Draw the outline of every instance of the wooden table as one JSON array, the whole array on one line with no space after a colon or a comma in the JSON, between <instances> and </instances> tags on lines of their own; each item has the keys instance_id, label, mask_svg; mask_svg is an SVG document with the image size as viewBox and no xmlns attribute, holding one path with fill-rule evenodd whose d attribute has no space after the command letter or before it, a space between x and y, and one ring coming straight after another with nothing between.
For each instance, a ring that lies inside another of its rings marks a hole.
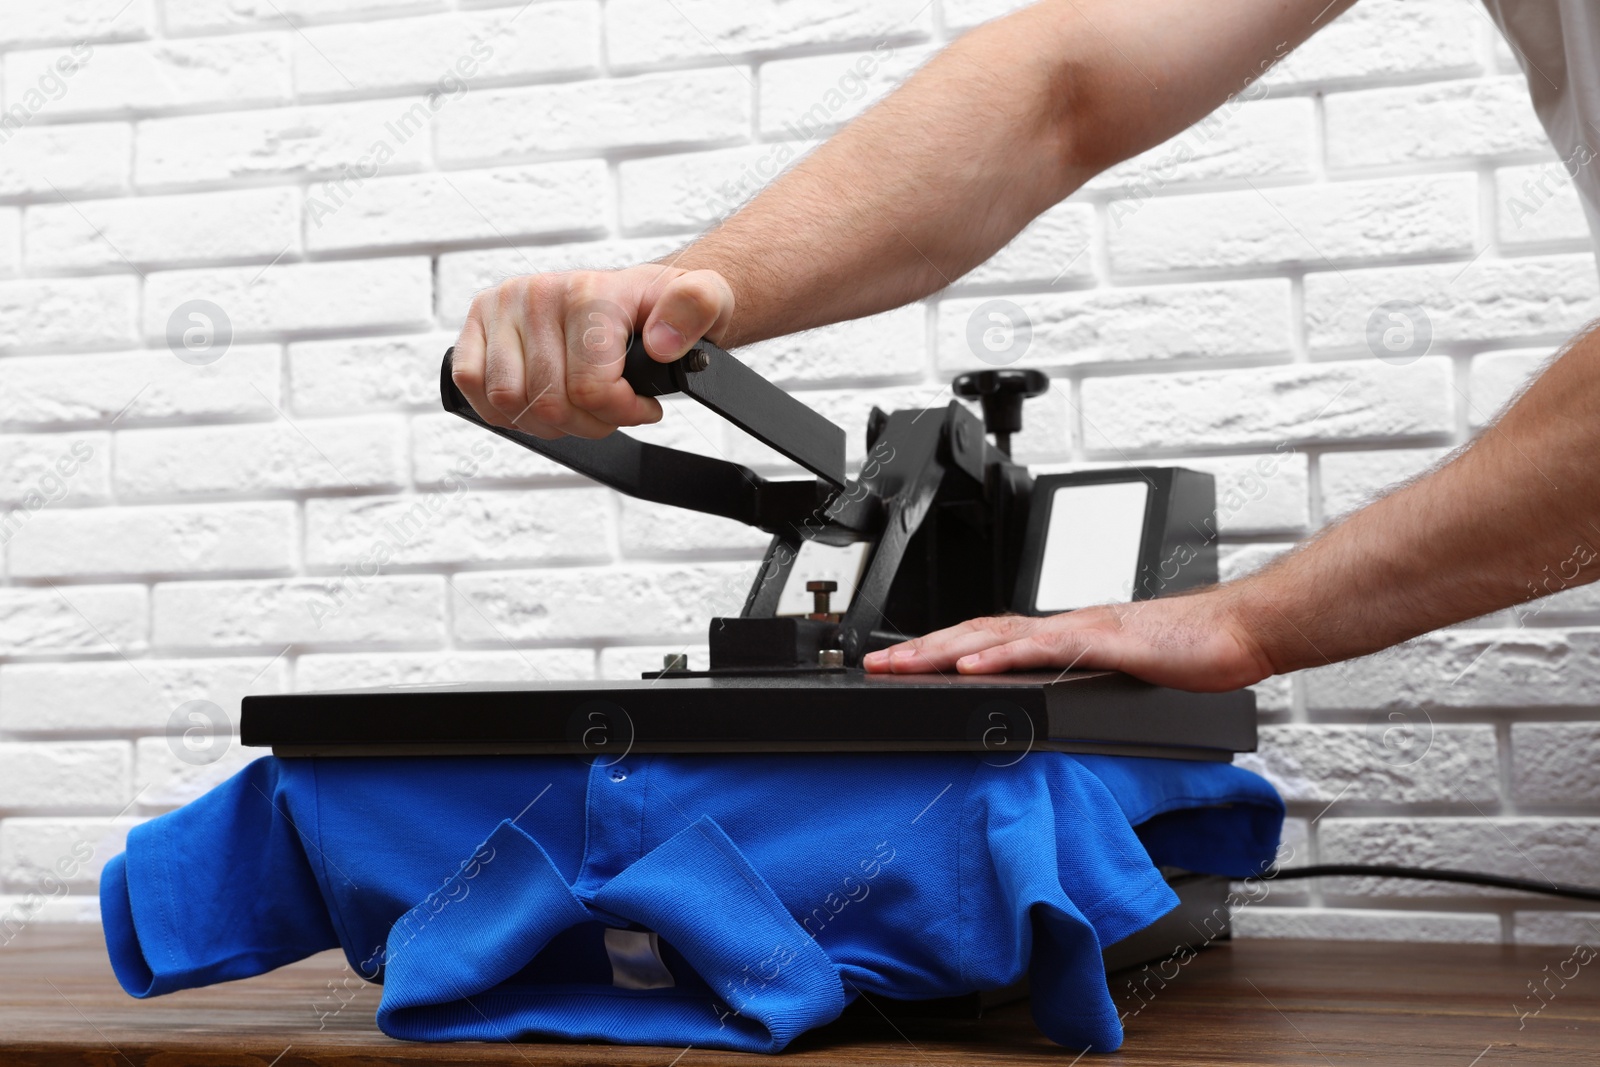
<instances>
[{"instance_id":1,"label":"wooden table","mask_svg":"<svg viewBox=\"0 0 1600 1067\"><path fill-rule=\"evenodd\" d=\"M715 1051L547 1043L420 1045L389 1040L373 1024L379 989L362 988L320 1028L314 1002L328 1003L328 983L344 975L342 958L331 952L255 979L139 1002L126 997L114 983L96 927L40 925L0 949L0 1065L94 1064L109 1067L179 1067L186 1064L367 1067L405 1063L572 1065L841 1064L1073 1064L1077 1052L1054 1046L1036 1033L1024 1004L1009 1005L978 1020L889 1020L865 1004L834 1025L800 1038L777 1060ZM1084 1057L1082 1065L1439 1065L1443 1067L1600 1064L1600 959L1590 963L1520 1026L1513 1005L1532 1006L1526 983L1558 970L1571 948L1247 941L1213 947L1189 962L1163 990L1152 981L1145 1006L1126 1020L1127 1042L1117 1055ZM1112 981L1125 1007L1137 1006L1120 975Z\"/></svg>"}]
</instances>

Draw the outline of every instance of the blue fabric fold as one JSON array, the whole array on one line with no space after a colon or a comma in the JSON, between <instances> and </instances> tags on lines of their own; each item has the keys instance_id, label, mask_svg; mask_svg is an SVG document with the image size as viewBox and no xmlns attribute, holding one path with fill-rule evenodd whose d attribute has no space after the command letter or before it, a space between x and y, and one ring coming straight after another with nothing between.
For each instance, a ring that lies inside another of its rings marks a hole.
<instances>
[{"instance_id":1,"label":"blue fabric fold","mask_svg":"<svg viewBox=\"0 0 1600 1067\"><path fill-rule=\"evenodd\" d=\"M640 756L593 764L557 757L259 760L193 803L137 827L101 877L102 914L112 967L125 990L140 998L256 974L337 945L360 976L384 983L378 1023L390 1035L419 1041L565 1038L772 1052L831 1019L862 991L906 1000L950 996L1032 979L1034 1016L1045 1035L1072 1048L1116 1049L1122 1036L1099 951L1157 919L1176 902L1157 869L1164 864L1237 877L1260 872L1273 860L1284 806L1265 781L1232 765L1036 752L1005 768L970 755ZM606 930L646 938L669 982L640 987L618 981Z\"/></svg>"}]
</instances>

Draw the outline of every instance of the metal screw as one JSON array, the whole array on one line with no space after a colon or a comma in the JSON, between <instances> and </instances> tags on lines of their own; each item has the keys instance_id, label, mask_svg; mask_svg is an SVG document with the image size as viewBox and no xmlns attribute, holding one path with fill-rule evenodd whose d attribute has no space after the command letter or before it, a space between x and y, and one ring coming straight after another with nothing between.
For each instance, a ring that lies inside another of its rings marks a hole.
<instances>
[{"instance_id":1,"label":"metal screw","mask_svg":"<svg viewBox=\"0 0 1600 1067\"><path fill-rule=\"evenodd\" d=\"M825 669L844 667L844 651L839 649L823 649L818 651L818 666Z\"/></svg>"},{"instance_id":2,"label":"metal screw","mask_svg":"<svg viewBox=\"0 0 1600 1067\"><path fill-rule=\"evenodd\" d=\"M686 372L701 372L708 368L710 360L709 353L699 348L693 348L682 358L682 363Z\"/></svg>"},{"instance_id":3,"label":"metal screw","mask_svg":"<svg viewBox=\"0 0 1600 1067\"><path fill-rule=\"evenodd\" d=\"M837 582L830 580L819 580L806 582L806 591L812 593L814 600L812 618L826 617L831 614L830 595L838 589Z\"/></svg>"},{"instance_id":4,"label":"metal screw","mask_svg":"<svg viewBox=\"0 0 1600 1067\"><path fill-rule=\"evenodd\" d=\"M673 653L663 655L663 671L688 671L688 665L687 655L682 653Z\"/></svg>"}]
</instances>

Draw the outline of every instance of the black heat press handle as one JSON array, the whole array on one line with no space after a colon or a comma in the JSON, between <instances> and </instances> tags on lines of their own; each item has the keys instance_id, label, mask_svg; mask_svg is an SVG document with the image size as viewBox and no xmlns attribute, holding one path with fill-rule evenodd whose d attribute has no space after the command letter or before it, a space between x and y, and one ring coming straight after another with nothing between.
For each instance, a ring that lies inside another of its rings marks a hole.
<instances>
[{"instance_id":1,"label":"black heat press handle","mask_svg":"<svg viewBox=\"0 0 1600 1067\"><path fill-rule=\"evenodd\" d=\"M439 386L444 409L589 478L635 497L727 517L777 533L795 520L794 512L807 513L828 493L795 493L796 483L771 483L739 464L639 441L619 431L597 441L568 436L549 441L487 422L475 412L452 379L453 347L444 354ZM639 395L660 396L683 392L813 472L830 492L845 485L845 433L840 427L808 408L710 342L700 340L682 359L666 365L649 358L637 334L628 345L623 377Z\"/></svg>"},{"instance_id":2,"label":"black heat press handle","mask_svg":"<svg viewBox=\"0 0 1600 1067\"><path fill-rule=\"evenodd\" d=\"M633 335L626 350L623 378L639 395L656 397L683 392L838 489L845 485L845 430L794 398L709 341L697 341L680 360L663 364L647 355L640 334ZM454 383L449 370L453 349L447 352L440 385L445 409L487 425L467 413L473 411Z\"/></svg>"}]
</instances>

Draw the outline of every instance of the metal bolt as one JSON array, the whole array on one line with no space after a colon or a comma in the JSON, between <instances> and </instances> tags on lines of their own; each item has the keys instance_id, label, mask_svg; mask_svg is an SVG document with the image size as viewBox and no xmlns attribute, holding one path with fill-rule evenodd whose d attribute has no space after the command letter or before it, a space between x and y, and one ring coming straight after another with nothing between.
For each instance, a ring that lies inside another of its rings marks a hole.
<instances>
[{"instance_id":1,"label":"metal bolt","mask_svg":"<svg viewBox=\"0 0 1600 1067\"><path fill-rule=\"evenodd\" d=\"M682 653L673 653L663 655L663 671L688 671L688 665L687 655Z\"/></svg>"},{"instance_id":2,"label":"metal bolt","mask_svg":"<svg viewBox=\"0 0 1600 1067\"><path fill-rule=\"evenodd\" d=\"M700 348L693 348L683 357L682 362L685 370L692 373L704 371L708 368L710 360L709 353Z\"/></svg>"},{"instance_id":3,"label":"metal bolt","mask_svg":"<svg viewBox=\"0 0 1600 1067\"><path fill-rule=\"evenodd\" d=\"M844 652L840 649L823 649L818 651L818 666L825 669L838 668L844 668Z\"/></svg>"},{"instance_id":4,"label":"metal bolt","mask_svg":"<svg viewBox=\"0 0 1600 1067\"><path fill-rule=\"evenodd\" d=\"M830 580L819 580L806 582L806 590L814 595L812 618L825 617L831 614L830 595L838 589L837 582Z\"/></svg>"}]
</instances>

